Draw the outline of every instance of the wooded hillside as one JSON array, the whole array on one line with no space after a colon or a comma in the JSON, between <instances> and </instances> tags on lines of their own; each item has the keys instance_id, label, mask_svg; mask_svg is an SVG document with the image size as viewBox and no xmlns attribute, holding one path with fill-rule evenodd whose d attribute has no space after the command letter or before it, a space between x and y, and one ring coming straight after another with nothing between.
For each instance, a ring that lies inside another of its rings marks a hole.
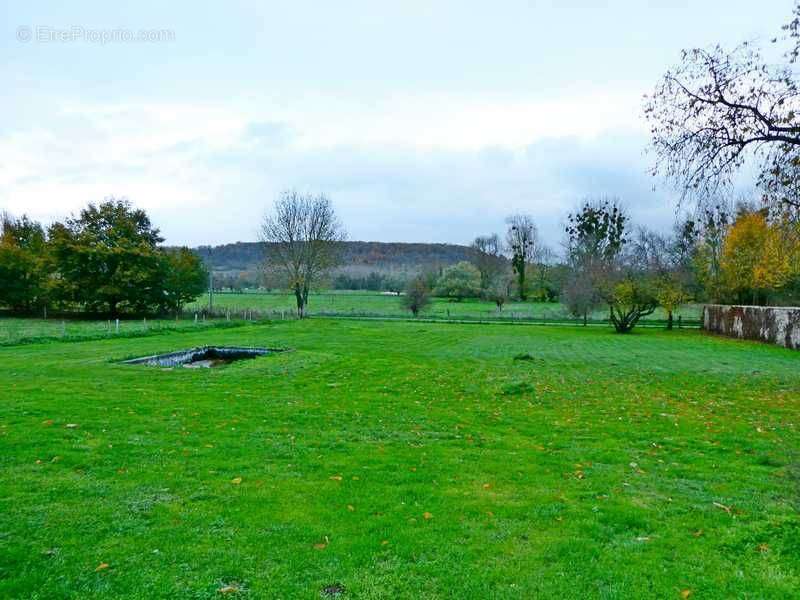
<instances>
[{"instance_id":1,"label":"wooded hillside","mask_svg":"<svg viewBox=\"0 0 800 600\"><path fill-rule=\"evenodd\" d=\"M465 260L469 260L473 251L467 246L448 244L420 243L392 243L351 241L344 243L343 269L366 267L368 271L415 271L446 266ZM252 271L257 270L264 256L263 244L256 242L239 242L217 246L201 246L195 249L207 265L217 271Z\"/></svg>"}]
</instances>

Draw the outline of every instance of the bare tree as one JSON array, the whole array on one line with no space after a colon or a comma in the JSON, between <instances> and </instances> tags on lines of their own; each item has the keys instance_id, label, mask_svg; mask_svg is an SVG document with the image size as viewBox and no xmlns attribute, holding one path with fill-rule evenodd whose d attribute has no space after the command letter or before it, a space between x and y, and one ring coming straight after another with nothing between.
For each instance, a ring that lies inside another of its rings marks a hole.
<instances>
[{"instance_id":1,"label":"bare tree","mask_svg":"<svg viewBox=\"0 0 800 600\"><path fill-rule=\"evenodd\" d=\"M498 273L490 282L487 288L482 294L485 299L495 303L498 311L502 311L503 307L508 300L511 294L511 290L513 283L512 273L504 270Z\"/></svg>"},{"instance_id":2,"label":"bare tree","mask_svg":"<svg viewBox=\"0 0 800 600\"><path fill-rule=\"evenodd\" d=\"M512 267L517 278L519 298L524 302L527 298L527 288L526 273L528 265L532 264L541 251L541 244L537 228L533 220L529 215L519 214L510 216L506 220L508 227L506 241L508 249L512 256Z\"/></svg>"},{"instance_id":3,"label":"bare tree","mask_svg":"<svg viewBox=\"0 0 800 600\"><path fill-rule=\"evenodd\" d=\"M505 259L503 255L503 247L500 238L496 233L491 235L476 237L471 246L474 251L474 255L473 262L480 272L481 278L481 290L487 290L497 275L504 269L505 263Z\"/></svg>"},{"instance_id":4,"label":"bare tree","mask_svg":"<svg viewBox=\"0 0 800 600\"><path fill-rule=\"evenodd\" d=\"M272 213L265 216L261 230L261 240L265 245L265 270L280 272L295 296L299 318L304 316L307 308L309 291L330 269L338 264L340 256L340 245L346 238L346 233L336 215L330 199L324 195L301 194L293 190L284 191L275 203Z\"/></svg>"},{"instance_id":5,"label":"bare tree","mask_svg":"<svg viewBox=\"0 0 800 600\"><path fill-rule=\"evenodd\" d=\"M417 276L408 283L405 293L402 297L401 302L403 307L411 311L415 318L430 305L430 290L423 276Z\"/></svg>"},{"instance_id":6,"label":"bare tree","mask_svg":"<svg viewBox=\"0 0 800 600\"><path fill-rule=\"evenodd\" d=\"M721 188L728 187L743 166L753 163L758 171L758 179L769 201L800 210L797 180L800 169L800 94L794 68L800 49L800 1L795 4L793 21L784 27L793 46L785 55L785 64L773 64L766 61L752 44L744 43L729 52L719 47L685 50L679 65L665 74L655 91L645 102L645 114L651 125L652 147L657 160L652 173L664 175L678 186L685 198L703 199L717 194Z\"/></svg>"},{"instance_id":7,"label":"bare tree","mask_svg":"<svg viewBox=\"0 0 800 600\"><path fill-rule=\"evenodd\" d=\"M568 310L574 317L583 319L583 326L587 325L589 314L599 306L601 300L599 292L595 287L590 278L586 277L584 273L576 270L571 270L568 274L562 289L561 299Z\"/></svg>"},{"instance_id":8,"label":"bare tree","mask_svg":"<svg viewBox=\"0 0 800 600\"><path fill-rule=\"evenodd\" d=\"M595 303L599 301L606 303L609 309L609 318L618 333L630 332L642 317L652 314L658 304L652 279L641 265L648 259L639 259L636 246L626 253L628 238L626 229L629 218L617 200L613 199L587 200L577 212L569 215L566 228L567 238L568 258L572 273L566 288L566 302L573 314L586 316Z\"/></svg>"}]
</instances>

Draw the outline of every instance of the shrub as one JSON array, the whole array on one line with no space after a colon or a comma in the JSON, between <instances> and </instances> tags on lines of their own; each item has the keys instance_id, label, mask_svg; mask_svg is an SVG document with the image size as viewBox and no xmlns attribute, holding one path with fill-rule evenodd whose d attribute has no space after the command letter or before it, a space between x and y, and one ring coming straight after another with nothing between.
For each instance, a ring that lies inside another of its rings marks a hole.
<instances>
[{"instance_id":1,"label":"shrub","mask_svg":"<svg viewBox=\"0 0 800 600\"><path fill-rule=\"evenodd\" d=\"M447 297L459 301L466 297L476 297L480 295L481 288L480 287L481 282L480 273L476 267L468 262L462 261L446 269L438 280L435 291L437 296Z\"/></svg>"},{"instance_id":2,"label":"shrub","mask_svg":"<svg viewBox=\"0 0 800 600\"><path fill-rule=\"evenodd\" d=\"M422 277L417 277L410 281L401 300L403 306L412 312L413 316L416 317L430 305L430 293L425 281Z\"/></svg>"}]
</instances>

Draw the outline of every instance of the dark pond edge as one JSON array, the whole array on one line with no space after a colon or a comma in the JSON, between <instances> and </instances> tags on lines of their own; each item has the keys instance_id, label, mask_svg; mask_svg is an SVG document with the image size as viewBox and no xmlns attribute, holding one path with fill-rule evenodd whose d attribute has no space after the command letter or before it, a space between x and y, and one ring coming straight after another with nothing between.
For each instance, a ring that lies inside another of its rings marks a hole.
<instances>
[{"instance_id":1,"label":"dark pond edge","mask_svg":"<svg viewBox=\"0 0 800 600\"><path fill-rule=\"evenodd\" d=\"M281 348L219 346L201 346L172 352L123 360L118 363L128 365L141 365L163 367L168 368L182 366L203 360L216 360L231 361L243 359L250 359L286 351L289 349Z\"/></svg>"}]
</instances>

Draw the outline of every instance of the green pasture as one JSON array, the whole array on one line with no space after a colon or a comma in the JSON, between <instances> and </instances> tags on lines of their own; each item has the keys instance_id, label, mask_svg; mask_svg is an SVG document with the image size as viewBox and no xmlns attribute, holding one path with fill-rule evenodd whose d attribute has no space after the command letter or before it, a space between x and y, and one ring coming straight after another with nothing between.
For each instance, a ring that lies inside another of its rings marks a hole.
<instances>
[{"instance_id":1,"label":"green pasture","mask_svg":"<svg viewBox=\"0 0 800 600\"><path fill-rule=\"evenodd\" d=\"M625 337L603 328L339 320L317 319L161 332L69 343L54 341L0 346L0 597L5 598L724 598L792 598L800 587L800 354L781 348L708 336L696 331L641 329ZM207 344L282 347L292 351L212 369L165 369L119 364L118 360Z\"/></svg>"}]
</instances>

